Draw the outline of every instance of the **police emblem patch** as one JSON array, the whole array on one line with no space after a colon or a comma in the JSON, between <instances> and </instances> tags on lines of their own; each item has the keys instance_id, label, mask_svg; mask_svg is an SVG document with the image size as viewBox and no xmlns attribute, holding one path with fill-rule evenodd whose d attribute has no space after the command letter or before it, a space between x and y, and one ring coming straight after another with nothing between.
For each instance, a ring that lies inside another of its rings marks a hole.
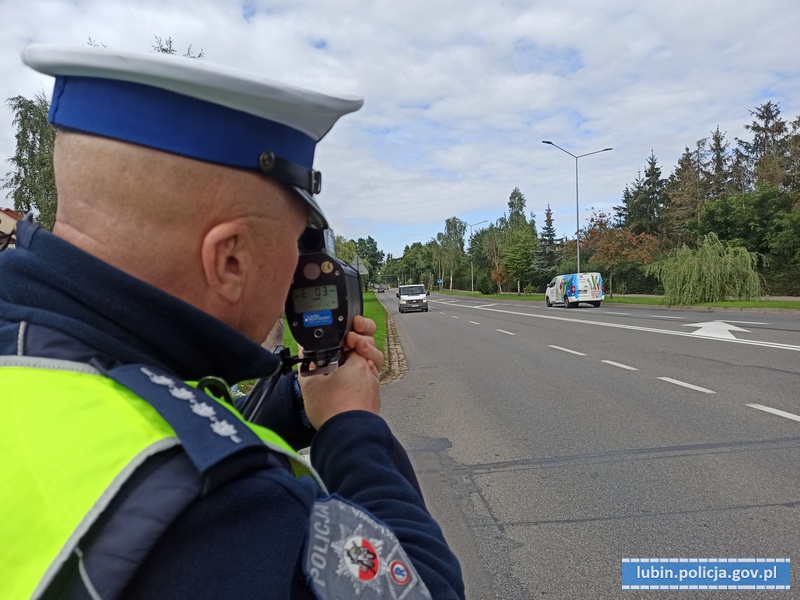
<instances>
[{"instance_id":1,"label":"police emblem patch","mask_svg":"<svg viewBox=\"0 0 800 600\"><path fill-rule=\"evenodd\" d=\"M376 550L368 539L358 536L352 536L346 540L342 548L344 560L343 561L352 575L362 581L369 581L375 578L380 572L380 559Z\"/></svg>"},{"instance_id":2,"label":"police emblem patch","mask_svg":"<svg viewBox=\"0 0 800 600\"><path fill-rule=\"evenodd\" d=\"M315 503L310 518L303 564L305 576L318 598L333 598L356 597L366 599L389 598L396 600L431 599L430 594L414 568L393 532L366 512L336 496Z\"/></svg>"}]
</instances>

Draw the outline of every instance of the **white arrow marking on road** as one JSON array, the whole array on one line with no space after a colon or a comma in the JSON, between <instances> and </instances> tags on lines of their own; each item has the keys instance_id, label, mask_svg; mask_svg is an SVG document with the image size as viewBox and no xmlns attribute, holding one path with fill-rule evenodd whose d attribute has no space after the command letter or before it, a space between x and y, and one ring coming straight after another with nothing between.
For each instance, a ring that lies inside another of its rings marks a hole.
<instances>
[{"instance_id":1,"label":"white arrow marking on road","mask_svg":"<svg viewBox=\"0 0 800 600\"><path fill-rule=\"evenodd\" d=\"M694 335L726 339L737 339L730 331L746 332L750 331L722 321L712 321L703 323L689 324L682 325L686 327L697 327L701 328L691 334Z\"/></svg>"}]
</instances>

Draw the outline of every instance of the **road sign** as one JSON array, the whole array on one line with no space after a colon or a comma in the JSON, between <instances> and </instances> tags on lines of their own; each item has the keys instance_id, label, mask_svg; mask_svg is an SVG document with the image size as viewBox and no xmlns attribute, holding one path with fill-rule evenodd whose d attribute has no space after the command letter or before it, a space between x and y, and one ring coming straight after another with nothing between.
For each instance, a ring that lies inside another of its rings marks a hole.
<instances>
[{"instance_id":1,"label":"road sign","mask_svg":"<svg viewBox=\"0 0 800 600\"><path fill-rule=\"evenodd\" d=\"M357 271L362 275L368 275L369 273L367 266L363 262L358 255L355 255L354 265Z\"/></svg>"}]
</instances>

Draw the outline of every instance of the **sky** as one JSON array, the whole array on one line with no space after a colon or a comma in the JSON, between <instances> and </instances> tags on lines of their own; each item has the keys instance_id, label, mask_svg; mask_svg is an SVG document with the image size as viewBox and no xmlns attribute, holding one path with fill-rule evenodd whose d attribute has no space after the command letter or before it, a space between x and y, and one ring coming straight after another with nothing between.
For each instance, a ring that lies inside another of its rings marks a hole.
<instances>
[{"instance_id":1,"label":"sky","mask_svg":"<svg viewBox=\"0 0 800 600\"><path fill-rule=\"evenodd\" d=\"M684 150L719 127L734 147L736 137L749 139L750 111L769 100L778 103L787 122L800 115L800 3L795 0L674 0L667 2L563 0L555 1L481 0L243 0L0 0L0 159L14 154L14 129L6 98L52 92L52 79L29 70L19 59L19 51L30 42L86 45L89 38L118 51L149 52L155 37L171 37L179 50L203 51L205 60L318 91L360 95L366 100L361 111L343 117L318 146L314 167L323 173L324 188L318 199L336 233L350 239L373 237L381 250L398 258L406 245L433 239L449 217L459 217L476 231L503 216L512 190L519 186L540 229L549 203L559 236L573 236L594 211L611 211L653 151L666 178ZM548 139L575 156L610 148L614 150L577 159L579 192L576 202L576 159L543 141ZM0 206L13 207L13 199L0 195ZM10 168L4 161L0 176Z\"/></svg>"}]
</instances>

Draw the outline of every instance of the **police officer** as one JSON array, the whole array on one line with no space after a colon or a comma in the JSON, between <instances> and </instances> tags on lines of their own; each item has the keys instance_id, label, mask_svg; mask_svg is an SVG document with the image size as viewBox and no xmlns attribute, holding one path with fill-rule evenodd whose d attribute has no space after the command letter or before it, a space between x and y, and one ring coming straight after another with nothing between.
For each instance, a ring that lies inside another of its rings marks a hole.
<instances>
[{"instance_id":1,"label":"police officer","mask_svg":"<svg viewBox=\"0 0 800 600\"><path fill-rule=\"evenodd\" d=\"M362 106L359 98L328 96L172 56L131 54L100 49L32 45L22 51L25 64L56 79L49 119L58 130L54 155L59 207L53 235L27 219L17 226L17 249L0 253L0 381L5 428L0 445L0 553L2 598L463 598L460 566L426 507L406 455L380 415L378 372L383 359L373 340L374 322L358 316L345 342L349 360L331 375L282 378L262 424L246 424L227 399L225 383L276 375L278 359L259 345L281 314L298 256L298 238L307 227L324 228L327 224L315 198L322 178L313 168L314 148L339 117ZM313 469L294 453L310 443Z\"/></svg>"}]
</instances>

